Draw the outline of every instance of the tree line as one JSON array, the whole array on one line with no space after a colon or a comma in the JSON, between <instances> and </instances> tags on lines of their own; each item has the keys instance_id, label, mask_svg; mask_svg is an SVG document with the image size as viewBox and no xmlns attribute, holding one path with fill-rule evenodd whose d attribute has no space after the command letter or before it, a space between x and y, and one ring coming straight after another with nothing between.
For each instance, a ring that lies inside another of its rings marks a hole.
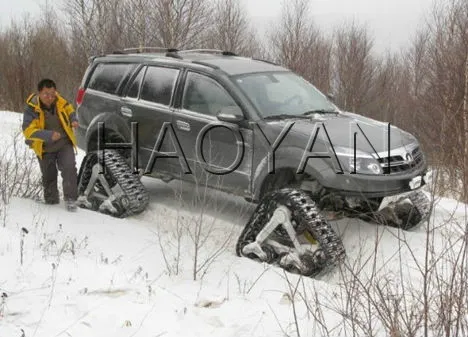
<instances>
[{"instance_id":1,"label":"tree line","mask_svg":"<svg viewBox=\"0 0 468 337\"><path fill-rule=\"evenodd\" d=\"M456 192L461 199L468 201L468 189L460 186L468 186L468 2L464 0L446 0L435 3L408 46L396 52L375 53L374 38L365 25L355 21L348 21L336 26L332 33L326 33L311 19L311 9L308 0L285 0L279 19L273 21L266 35L261 36L239 0L63 0L57 4L44 6L39 15L26 15L0 31L0 109L22 111L25 99L41 77L55 78L60 92L70 99L74 99L90 57L130 47L149 46L171 47L180 49L209 48L228 50L241 55L269 60L288 67L308 80L325 93L332 93L339 108L391 123L413 133L420 140L432 166L445 174L438 176L441 192Z\"/></svg>"}]
</instances>

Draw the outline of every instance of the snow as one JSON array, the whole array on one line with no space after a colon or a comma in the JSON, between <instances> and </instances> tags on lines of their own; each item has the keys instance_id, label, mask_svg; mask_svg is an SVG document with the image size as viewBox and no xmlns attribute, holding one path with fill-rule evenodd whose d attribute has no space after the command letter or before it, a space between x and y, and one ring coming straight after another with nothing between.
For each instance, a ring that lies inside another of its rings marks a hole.
<instances>
[{"instance_id":1,"label":"snow","mask_svg":"<svg viewBox=\"0 0 468 337\"><path fill-rule=\"evenodd\" d=\"M389 295L406 299L401 306L407 308L419 301L423 282L421 270L425 262L428 234L430 233L430 257L440 257L436 276L442 278L451 273L455 257L461 247L466 221L466 205L444 198L438 198L430 225L411 231L403 231L349 219L330 221L342 237L347 252L346 269L336 269L315 279L303 278L274 267L235 256L236 240L255 207L237 197L210 190L196 189L193 185L175 182L168 184L145 177L142 181L150 193L151 201L147 210L139 215L125 219L118 219L84 209L69 214L62 205L45 205L26 198L13 197L0 215L0 292L8 296L0 300L0 337L41 336L119 337L124 336L195 336L296 336L298 327L301 336L343 336L352 334L352 325L342 315L351 313L362 319L367 314L362 309L368 304L377 283ZM23 141L14 140L20 129L22 114L0 111L0 134L3 154L10 151L14 142L28 152ZM368 314L378 337L388 335L388 329L374 307ZM199 228L202 242L198 250L198 271L194 280L195 236ZM77 157L79 166L84 154L80 150Z\"/></svg>"}]
</instances>

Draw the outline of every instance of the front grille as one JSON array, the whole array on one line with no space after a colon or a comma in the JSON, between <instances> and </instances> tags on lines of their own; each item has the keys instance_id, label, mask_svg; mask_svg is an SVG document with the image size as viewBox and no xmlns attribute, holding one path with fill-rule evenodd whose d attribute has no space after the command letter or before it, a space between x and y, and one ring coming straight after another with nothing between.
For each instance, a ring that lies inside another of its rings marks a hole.
<instances>
[{"instance_id":1,"label":"front grille","mask_svg":"<svg viewBox=\"0 0 468 337\"><path fill-rule=\"evenodd\" d=\"M404 157L401 155L396 155L388 157L382 157L378 159L379 162L383 170L384 174L396 174L405 172L419 167L423 165L424 160L423 155L419 147L417 147L410 152L407 152Z\"/></svg>"}]
</instances>

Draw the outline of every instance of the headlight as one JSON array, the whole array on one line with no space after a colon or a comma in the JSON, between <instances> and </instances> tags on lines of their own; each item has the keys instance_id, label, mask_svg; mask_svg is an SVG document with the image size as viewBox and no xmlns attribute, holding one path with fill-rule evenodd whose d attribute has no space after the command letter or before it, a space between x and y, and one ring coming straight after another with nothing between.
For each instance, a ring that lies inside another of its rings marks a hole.
<instances>
[{"instance_id":1,"label":"headlight","mask_svg":"<svg viewBox=\"0 0 468 337\"><path fill-rule=\"evenodd\" d=\"M384 173L380 165L376 159L369 154L362 151L356 150L356 157L354 153L354 149L351 148L335 147L335 151L344 171L349 173L364 174L371 174L375 175Z\"/></svg>"}]
</instances>

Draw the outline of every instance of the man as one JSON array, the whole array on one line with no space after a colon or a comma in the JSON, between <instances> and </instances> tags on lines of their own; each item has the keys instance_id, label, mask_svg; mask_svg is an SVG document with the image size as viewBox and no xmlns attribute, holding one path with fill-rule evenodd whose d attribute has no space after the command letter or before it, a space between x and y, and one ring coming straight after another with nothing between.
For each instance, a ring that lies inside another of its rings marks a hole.
<instances>
[{"instance_id":1,"label":"man","mask_svg":"<svg viewBox=\"0 0 468 337\"><path fill-rule=\"evenodd\" d=\"M59 204L59 195L57 185L58 170L60 170L63 182L62 186L66 208L70 211L76 211L77 189L77 173L75 156L76 142L73 128L78 127L78 121L73 106L56 91L56 83L50 79L42 79L37 86L38 92L30 95L27 99L23 119L22 129L27 143L34 151L38 158L41 171L45 204Z\"/></svg>"}]
</instances>

